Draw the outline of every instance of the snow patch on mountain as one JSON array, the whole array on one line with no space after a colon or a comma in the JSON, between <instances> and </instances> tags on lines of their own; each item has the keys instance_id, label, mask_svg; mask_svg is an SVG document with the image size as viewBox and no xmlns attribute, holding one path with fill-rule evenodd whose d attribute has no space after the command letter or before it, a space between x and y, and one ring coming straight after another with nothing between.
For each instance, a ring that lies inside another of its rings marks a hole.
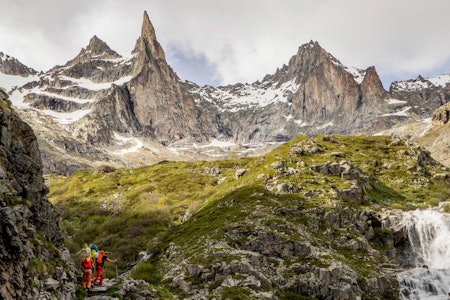
<instances>
[{"instance_id":1,"label":"snow patch on mountain","mask_svg":"<svg viewBox=\"0 0 450 300\"><path fill-rule=\"evenodd\" d=\"M43 114L49 116L53 119L58 123L62 125L67 125L76 122L93 111L90 109L81 109L76 111L70 112L59 112L51 110L43 110L32 108L28 103L24 102L24 96L31 94L43 95L48 97L55 98L78 103L86 103L93 102L93 99L81 99L72 97L68 97L57 94L50 93L43 90L46 88L40 88L36 87L31 89L26 89L22 88L13 90L13 91L10 95L10 99L14 107L21 109L32 109L38 111Z\"/></svg>"},{"instance_id":2,"label":"snow patch on mountain","mask_svg":"<svg viewBox=\"0 0 450 300\"><path fill-rule=\"evenodd\" d=\"M408 116L407 112L412 108L409 106L407 107L406 107L402 110L394 113L390 113L381 115L383 117L391 116L395 116L408 117Z\"/></svg>"},{"instance_id":3,"label":"snow patch on mountain","mask_svg":"<svg viewBox=\"0 0 450 300\"><path fill-rule=\"evenodd\" d=\"M309 125L305 122L306 121L301 120L295 120L294 123L295 123L300 127L305 127Z\"/></svg>"},{"instance_id":4,"label":"snow patch on mountain","mask_svg":"<svg viewBox=\"0 0 450 300\"><path fill-rule=\"evenodd\" d=\"M432 119L431 117L429 118L423 119L422 122L424 125L423 129L418 135L418 137L422 137L426 135L430 130L433 126Z\"/></svg>"},{"instance_id":5,"label":"snow patch on mountain","mask_svg":"<svg viewBox=\"0 0 450 300\"><path fill-rule=\"evenodd\" d=\"M281 84L275 83L270 84L266 83L258 84L244 84L232 90L229 90L225 87L213 88L209 86L193 89L192 93L197 94L204 100L214 103L227 110L234 112L252 107L265 107L274 103L284 102L287 103L290 96L298 90L299 86L294 79Z\"/></svg>"},{"instance_id":6,"label":"snow patch on mountain","mask_svg":"<svg viewBox=\"0 0 450 300\"><path fill-rule=\"evenodd\" d=\"M24 102L24 96L31 93L39 93L40 89L38 88L34 88L30 90L20 89L16 89L11 92L10 93L10 99L13 106L20 109L25 109L30 108L29 104Z\"/></svg>"},{"instance_id":7,"label":"snow patch on mountain","mask_svg":"<svg viewBox=\"0 0 450 300\"><path fill-rule=\"evenodd\" d=\"M317 127L316 128L320 130L325 128L328 127L333 126L333 122L329 122L327 123Z\"/></svg>"},{"instance_id":8,"label":"snow patch on mountain","mask_svg":"<svg viewBox=\"0 0 450 300\"><path fill-rule=\"evenodd\" d=\"M395 82L391 84L391 89L395 91L415 91L428 88L437 87L444 87L448 84L450 84L450 74L446 74L435 77L426 79L420 77L415 80L401 81Z\"/></svg>"},{"instance_id":9,"label":"snow patch on mountain","mask_svg":"<svg viewBox=\"0 0 450 300\"><path fill-rule=\"evenodd\" d=\"M9 92L10 91L14 88L16 87L20 87L30 82L39 80L39 76L35 75L32 75L27 77L23 77L19 75L10 75L2 73L0 73L0 87Z\"/></svg>"},{"instance_id":10,"label":"snow patch on mountain","mask_svg":"<svg viewBox=\"0 0 450 300\"><path fill-rule=\"evenodd\" d=\"M450 83L450 74L445 74L432 78L428 79L433 85L438 86L444 87L448 84Z\"/></svg>"},{"instance_id":11,"label":"snow patch on mountain","mask_svg":"<svg viewBox=\"0 0 450 300\"><path fill-rule=\"evenodd\" d=\"M387 104L390 105L406 105L407 103L407 101L401 100L391 98L387 100Z\"/></svg>"},{"instance_id":12,"label":"snow patch on mountain","mask_svg":"<svg viewBox=\"0 0 450 300\"><path fill-rule=\"evenodd\" d=\"M237 145L236 143L225 141L221 141L216 139L212 139L209 144L200 145L196 144L193 144L193 147L196 148L205 148L212 147L225 148L229 148Z\"/></svg>"},{"instance_id":13,"label":"snow patch on mountain","mask_svg":"<svg viewBox=\"0 0 450 300\"><path fill-rule=\"evenodd\" d=\"M62 125L67 125L76 122L81 119L88 114L92 112L92 110L90 109L82 109L72 112L59 112L51 110L37 110L51 117L58 123Z\"/></svg>"},{"instance_id":14,"label":"snow patch on mountain","mask_svg":"<svg viewBox=\"0 0 450 300\"><path fill-rule=\"evenodd\" d=\"M51 110L43 110L32 108L29 104L24 102L24 96L31 93L40 94L45 94L37 88L34 88L30 90L18 89L14 90L10 95L10 99L14 107L21 109L31 109L40 113L51 117L56 122L62 125L66 125L71 124L79 120L88 114L93 110L89 109L82 109L72 112L59 112ZM59 99L61 97L58 95Z\"/></svg>"},{"instance_id":15,"label":"snow patch on mountain","mask_svg":"<svg viewBox=\"0 0 450 300\"><path fill-rule=\"evenodd\" d=\"M113 137L117 146L119 147L123 147L123 148L119 150L111 151L112 154L121 156L127 154L131 153L136 152L142 149L144 145L142 141L134 137L126 137L121 135L116 132L114 132L114 136Z\"/></svg>"},{"instance_id":16,"label":"snow patch on mountain","mask_svg":"<svg viewBox=\"0 0 450 300\"><path fill-rule=\"evenodd\" d=\"M134 57L135 56L131 56L127 57L114 58L104 59L101 60L111 62L119 64L128 65L132 64Z\"/></svg>"},{"instance_id":17,"label":"snow patch on mountain","mask_svg":"<svg viewBox=\"0 0 450 300\"><path fill-rule=\"evenodd\" d=\"M432 87L434 85L429 81L423 81L417 80L419 81L410 81L394 82L393 85L395 91L415 91L423 89Z\"/></svg>"},{"instance_id":18,"label":"snow patch on mountain","mask_svg":"<svg viewBox=\"0 0 450 300\"><path fill-rule=\"evenodd\" d=\"M63 80L69 81L74 83L74 85L78 85L79 87L94 91L98 91L108 89L110 88L112 84L118 85L122 85L127 82L129 82L132 78L132 76L126 76L119 79L113 82L100 83L96 83L86 78L76 78L60 75L58 77Z\"/></svg>"},{"instance_id":19,"label":"snow patch on mountain","mask_svg":"<svg viewBox=\"0 0 450 300\"><path fill-rule=\"evenodd\" d=\"M351 74L356 82L359 84L361 84L364 78L366 73L365 70L358 69L353 67L347 67L343 66L344 70L345 70Z\"/></svg>"}]
</instances>

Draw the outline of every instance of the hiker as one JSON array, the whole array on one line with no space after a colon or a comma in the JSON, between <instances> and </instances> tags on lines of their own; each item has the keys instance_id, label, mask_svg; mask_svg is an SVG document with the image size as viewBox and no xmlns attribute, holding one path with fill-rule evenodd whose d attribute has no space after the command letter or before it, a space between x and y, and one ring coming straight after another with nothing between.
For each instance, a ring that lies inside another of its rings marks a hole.
<instances>
[{"instance_id":1,"label":"hiker","mask_svg":"<svg viewBox=\"0 0 450 300\"><path fill-rule=\"evenodd\" d=\"M90 256L90 252L85 252L85 256L81 262L81 269L83 273L82 282L82 287L85 291L87 288L88 292L91 288L92 275L93 267L93 260Z\"/></svg>"},{"instance_id":2,"label":"hiker","mask_svg":"<svg viewBox=\"0 0 450 300\"><path fill-rule=\"evenodd\" d=\"M84 258L86 253L90 256L91 252L91 250L88 245L89 244L85 243L84 244L81 250L80 250L76 253L77 255L81 254L81 257Z\"/></svg>"},{"instance_id":3,"label":"hiker","mask_svg":"<svg viewBox=\"0 0 450 300\"><path fill-rule=\"evenodd\" d=\"M103 269L105 262L115 263L116 265L118 259L112 260L108 258L109 252L102 250L99 253L98 251L98 256L96 262L96 271L97 271L95 279L93 281L94 286L99 278L99 286L101 286L103 282L104 277L103 273Z\"/></svg>"}]
</instances>

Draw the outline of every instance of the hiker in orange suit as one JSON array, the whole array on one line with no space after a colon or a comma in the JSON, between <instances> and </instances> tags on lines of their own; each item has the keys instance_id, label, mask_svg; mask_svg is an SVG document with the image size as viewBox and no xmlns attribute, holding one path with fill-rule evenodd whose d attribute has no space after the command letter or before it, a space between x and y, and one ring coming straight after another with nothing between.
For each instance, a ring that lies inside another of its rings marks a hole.
<instances>
[{"instance_id":1,"label":"hiker in orange suit","mask_svg":"<svg viewBox=\"0 0 450 300\"><path fill-rule=\"evenodd\" d=\"M101 250L98 254L98 256L96 260L96 272L97 270L96 276L93 282L94 286L99 278L99 285L101 286L103 282L104 277L103 273L103 269L105 262L116 263L117 263L117 258L116 260L112 260L108 258L109 252L107 252L103 250Z\"/></svg>"},{"instance_id":2,"label":"hiker in orange suit","mask_svg":"<svg viewBox=\"0 0 450 300\"><path fill-rule=\"evenodd\" d=\"M81 269L83 273L82 282L82 288L89 291L91 288L92 275L93 267L93 260L94 259L90 258L89 253L85 252L85 256L81 262Z\"/></svg>"}]
</instances>

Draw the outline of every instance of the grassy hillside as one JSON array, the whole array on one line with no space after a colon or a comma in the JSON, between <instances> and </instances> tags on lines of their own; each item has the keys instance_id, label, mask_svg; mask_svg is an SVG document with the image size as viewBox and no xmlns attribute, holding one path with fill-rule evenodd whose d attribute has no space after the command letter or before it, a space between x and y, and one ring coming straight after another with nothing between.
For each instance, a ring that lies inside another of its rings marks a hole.
<instances>
[{"instance_id":1,"label":"grassy hillside","mask_svg":"<svg viewBox=\"0 0 450 300\"><path fill-rule=\"evenodd\" d=\"M380 264L388 263L389 246L383 240L391 234L377 227L368 234L364 224L359 226L361 212L365 210L379 212L383 209L411 209L433 206L450 198L450 190L447 170L432 160L423 150L391 137L333 136L311 138L300 136L262 157L206 162L166 162L140 169L112 169L105 167L95 171L80 171L68 177L50 176L46 179L50 189L49 198L62 212L64 226L68 233L67 244L72 253L78 251L84 242L93 242L111 252L111 256L120 260L119 268L123 271L136 262L141 251L148 251L152 258L133 271L133 276L144 279L170 293L185 297L193 293L210 293L222 298L251 299L275 291L279 297L312 294L311 288L290 282L306 280L318 272L339 268L342 277L349 278L349 285L365 286L364 281L379 277L381 273ZM241 270L251 260L249 269Z\"/></svg>"}]
</instances>

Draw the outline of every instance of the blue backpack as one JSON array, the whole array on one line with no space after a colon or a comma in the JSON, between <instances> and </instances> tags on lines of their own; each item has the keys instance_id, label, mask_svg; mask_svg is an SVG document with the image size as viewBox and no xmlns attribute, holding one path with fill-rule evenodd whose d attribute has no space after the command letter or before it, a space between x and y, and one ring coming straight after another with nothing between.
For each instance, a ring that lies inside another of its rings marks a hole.
<instances>
[{"instance_id":1,"label":"blue backpack","mask_svg":"<svg viewBox=\"0 0 450 300\"><path fill-rule=\"evenodd\" d=\"M91 255L89 256L94 257L95 257L95 254L99 252L99 251L98 247L94 244L90 244L89 248L91 249Z\"/></svg>"}]
</instances>

